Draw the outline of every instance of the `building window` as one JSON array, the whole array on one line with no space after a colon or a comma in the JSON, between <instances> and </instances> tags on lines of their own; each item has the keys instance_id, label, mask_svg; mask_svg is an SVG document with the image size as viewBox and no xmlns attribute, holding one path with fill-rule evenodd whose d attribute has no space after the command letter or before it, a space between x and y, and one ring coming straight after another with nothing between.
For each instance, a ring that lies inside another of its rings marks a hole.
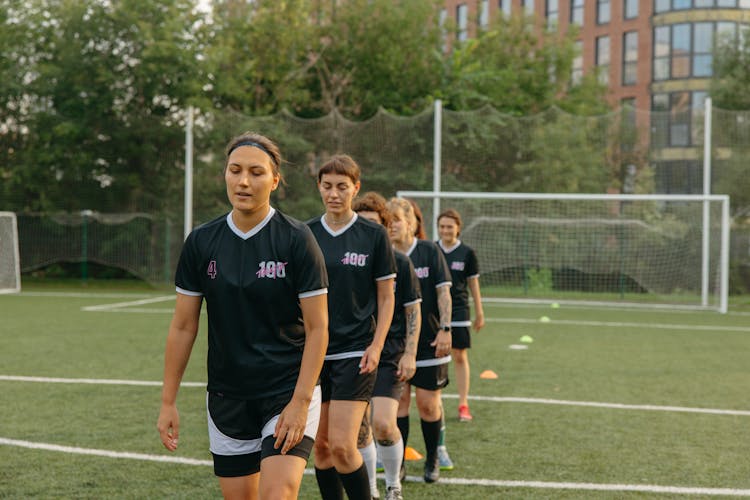
<instances>
[{"instance_id":1,"label":"building window","mask_svg":"<svg viewBox=\"0 0 750 500\"><path fill-rule=\"evenodd\" d=\"M611 7L610 0L597 0L597 24L605 24L610 22L611 14Z\"/></svg>"},{"instance_id":2,"label":"building window","mask_svg":"<svg viewBox=\"0 0 750 500\"><path fill-rule=\"evenodd\" d=\"M598 71L599 80L603 85L608 85L609 81L610 51L610 40L609 36L596 37L596 64Z\"/></svg>"},{"instance_id":3,"label":"building window","mask_svg":"<svg viewBox=\"0 0 750 500\"><path fill-rule=\"evenodd\" d=\"M692 75L698 77L708 77L712 76L714 24L709 22L702 22L693 24L694 33L693 38Z\"/></svg>"},{"instance_id":4,"label":"building window","mask_svg":"<svg viewBox=\"0 0 750 500\"><path fill-rule=\"evenodd\" d=\"M670 48L670 26L655 27L654 34L654 55L653 78L656 81L669 79L670 75L669 69L671 49Z\"/></svg>"},{"instance_id":5,"label":"building window","mask_svg":"<svg viewBox=\"0 0 750 500\"><path fill-rule=\"evenodd\" d=\"M499 9L503 14L506 18L511 16L511 6L512 0L499 0L499 4L498 5Z\"/></svg>"},{"instance_id":6,"label":"building window","mask_svg":"<svg viewBox=\"0 0 750 500\"><path fill-rule=\"evenodd\" d=\"M458 41L465 41L468 37L468 6L465 4L459 4L456 8L456 14L457 32L456 36Z\"/></svg>"},{"instance_id":7,"label":"building window","mask_svg":"<svg viewBox=\"0 0 750 500\"><path fill-rule=\"evenodd\" d=\"M583 27L584 19L584 0L571 0L570 5L571 9L570 16L570 24L576 24Z\"/></svg>"},{"instance_id":8,"label":"building window","mask_svg":"<svg viewBox=\"0 0 750 500\"><path fill-rule=\"evenodd\" d=\"M654 12L657 13L665 12L670 10L670 0L655 0Z\"/></svg>"},{"instance_id":9,"label":"building window","mask_svg":"<svg viewBox=\"0 0 750 500\"><path fill-rule=\"evenodd\" d=\"M535 11L535 7L534 4L535 0L522 0L522 7L523 5L525 15L533 15Z\"/></svg>"},{"instance_id":10,"label":"building window","mask_svg":"<svg viewBox=\"0 0 750 500\"><path fill-rule=\"evenodd\" d=\"M703 138L701 134L704 109L704 103L707 93L703 91L690 92L685 91L670 93L661 93L652 95L652 143L657 147L685 147L703 144Z\"/></svg>"},{"instance_id":11,"label":"building window","mask_svg":"<svg viewBox=\"0 0 750 500\"><path fill-rule=\"evenodd\" d=\"M738 24L730 22L699 22L678 24L658 27L654 29L654 54L653 77L655 81L694 77L705 78L713 76L713 53L715 44L731 42L736 36Z\"/></svg>"},{"instance_id":12,"label":"building window","mask_svg":"<svg viewBox=\"0 0 750 500\"><path fill-rule=\"evenodd\" d=\"M582 41L576 41L574 45L575 45L576 54L572 62L571 77L571 84L576 85L580 84L583 78L583 56L582 52L583 46Z\"/></svg>"},{"instance_id":13,"label":"building window","mask_svg":"<svg viewBox=\"0 0 750 500\"><path fill-rule=\"evenodd\" d=\"M685 78L690 76L691 34L690 24L684 24L677 24L672 26L671 61L670 70L672 79Z\"/></svg>"},{"instance_id":14,"label":"building window","mask_svg":"<svg viewBox=\"0 0 750 500\"><path fill-rule=\"evenodd\" d=\"M481 0L479 4L479 11L478 24L479 28L483 30L487 28L489 24L489 0Z\"/></svg>"},{"instance_id":15,"label":"building window","mask_svg":"<svg viewBox=\"0 0 750 500\"><path fill-rule=\"evenodd\" d=\"M623 35L623 55L622 84L626 86L631 85L635 85L637 81L638 44L638 34L635 30L631 32L628 32Z\"/></svg>"},{"instance_id":16,"label":"building window","mask_svg":"<svg viewBox=\"0 0 750 500\"><path fill-rule=\"evenodd\" d=\"M624 0L624 19L633 19L638 17L639 4L638 0Z\"/></svg>"},{"instance_id":17,"label":"building window","mask_svg":"<svg viewBox=\"0 0 750 500\"><path fill-rule=\"evenodd\" d=\"M558 22L559 8L559 4L558 0L547 0L546 5L546 10L547 24L548 28L552 28L557 26Z\"/></svg>"},{"instance_id":18,"label":"building window","mask_svg":"<svg viewBox=\"0 0 750 500\"><path fill-rule=\"evenodd\" d=\"M713 8L750 9L750 0L654 0L654 13L659 13L671 11L679 11L697 8ZM625 4L626 13L628 8L627 4L632 2L637 4L637 0L625 0Z\"/></svg>"}]
</instances>

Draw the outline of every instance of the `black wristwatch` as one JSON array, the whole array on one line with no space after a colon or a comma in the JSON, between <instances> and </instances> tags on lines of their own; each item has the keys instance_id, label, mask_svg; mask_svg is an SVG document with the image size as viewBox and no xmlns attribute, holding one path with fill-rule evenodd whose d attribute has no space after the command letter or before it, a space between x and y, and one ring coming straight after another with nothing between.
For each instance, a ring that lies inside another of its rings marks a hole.
<instances>
[{"instance_id":1,"label":"black wristwatch","mask_svg":"<svg viewBox=\"0 0 750 500\"><path fill-rule=\"evenodd\" d=\"M451 331L451 326L449 325L445 325L441 327L442 331L449 332Z\"/></svg>"}]
</instances>

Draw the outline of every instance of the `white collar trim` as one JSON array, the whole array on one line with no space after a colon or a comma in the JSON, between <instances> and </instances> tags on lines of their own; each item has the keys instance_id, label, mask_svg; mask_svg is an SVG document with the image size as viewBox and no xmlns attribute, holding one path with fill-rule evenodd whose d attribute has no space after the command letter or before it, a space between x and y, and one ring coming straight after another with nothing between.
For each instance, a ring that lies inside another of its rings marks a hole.
<instances>
[{"instance_id":1,"label":"white collar trim","mask_svg":"<svg viewBox=\"0 0 750 500\"><path fill-rule=\"evenodd\" d=\"M330 234L335 237L341 235L353 225L358 218L358 214L355 212L353 217L345 226L340 229L336 231L331 228L327 223L325 219L325 214L321 216L321 222L326 231Z\"/></svg>"},{"instance_id":2,"label":"white collar trim","mask_svg":"<svg viewBox=\"0 0 750 500\"><path fill-rule=\"evenodd\" d=\"M443 244L442 240L438 240L438 243L442 250L446 253L450 253L460 246L462 241L457 239L456 243L451 247L450 248L446 248Z\"/></svg>"},{"instance_id":3,"label":"white collar trim","mask_svg":"<svg viewBox=\"0 0 750 500\"><path fill-rule=\"evenodd\" d=\"M275 214L276 212L274 208L270 207L269 213L267 215L264 219L249 231L246 233L240 230L235 224L232 218L232 212L229 213L226 218L228 224L230 228L236 235L244 240L248 239L257 233L264 228Z\"/></svg>"}]
</instances>

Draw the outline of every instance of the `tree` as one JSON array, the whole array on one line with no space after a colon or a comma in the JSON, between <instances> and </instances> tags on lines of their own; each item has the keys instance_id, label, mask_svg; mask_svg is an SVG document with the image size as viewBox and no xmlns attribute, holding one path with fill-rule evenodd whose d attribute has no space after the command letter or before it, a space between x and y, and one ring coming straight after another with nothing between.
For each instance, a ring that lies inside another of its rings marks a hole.
<instances>
[{"instance_id":1,"label":"tree","mask_svg":"<svg viewBox=\"0 0 750 500\"><path fill-rule=\"evenodd\" d=\"M711 192L730 195L732 212L745 218L750 217L750 177L747 173L747 159L750 153L750 91L750 37L741 37L720 39L714 50L714 72L710 87L710 93L715 108L712 129L713 147L732 153L720 159L715 154L714 181ZM726 110L735 111L730 113Z\"/></svg>"},{"instance_id":2,"label":"tree","mask_svg":"<svg viewBox=\"0 0 750 500\"><path fill-rule=\"evenodd\" d=\"M195 21L190 0L163 0L157 3L123 0L111 3L92 0L36 0L29 3L24 26L35 34L33 54L27 57L34 63L28 73L25 100L30 103L22 118L28 128L24 148L15 161L11 182L31 202L25 208L32 210L162 210L174 192L182 161L184 146L183 132L178 123L183 108L200 87L196 78L196 56L192 32Z\"/></svg>"}]
</instances>

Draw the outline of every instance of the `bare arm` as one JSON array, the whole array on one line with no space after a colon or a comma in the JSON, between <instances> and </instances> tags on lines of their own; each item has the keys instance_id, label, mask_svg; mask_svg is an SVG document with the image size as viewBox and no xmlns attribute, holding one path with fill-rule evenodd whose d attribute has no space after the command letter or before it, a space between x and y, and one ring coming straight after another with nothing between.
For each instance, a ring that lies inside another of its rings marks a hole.
<instances>
[{"instance_id":1,"label":"bare arm","mask_svg":"<svg viewBox=\"0 0 750 500\"><path fill-rule=\"evenodd\" d=\"M377 368L386 337L389 330L393 315L395 300L394 293L393 278L377 281L377 302L378 306L376 326L372 343L367 348L361 360L361 368L360 373L369 373L373 371Z\"/></svg>"},{"instance_id":2,"label":"bare arm","mask_svg":"<svg viewBox=\"0 0 750 500\"><path fill-rule=\"evenodd\" d=\"M168 450L175 451L178 445L179 429L179 415L176 405L177 393L195 341L198 331L202 297L196 297L181 294L177 294L175 309L168 333L165 352L162 394L162 404L157 424L157 428L160 434L161 441Z\"/></svg>"},{"instance_id":3,"label":"bare arm","mask_svg":"<svg viewBox=\"0 0 750 500\"><path fill-rule=\"evenodd\" d=\"M474 302L475 312L474 329L478 332L484 326L485 322L480 289L479 278L476 276L467 279L470 292Z\"/></svg>"},{"instance_id":4,"label":"bare arm","mask_svg":"<svg viewBox=\"0 0 750 500\"><path fill-rule=\"evenodd\" d=\"M452 301L450 293L450 286L441 286L437 288L437 297L439 316L441 326L450 325L452 314ZM435 340L431 345L436 346L436 357L442 357L450 354L452 342L451 333L441 329L436 336Z\"/></svg>"},{"instance_id":5,"label":"bare arm","mask_svg":"<svg viewBox=\"0 0 750 500\"><path fill-rule=\"evenodd\" d=\"M399 362L399 366L397 374L402 381L410 379L414 375L416 368L416 357L421 326L421 303L416 303L405 306L405 319L406 327L405 350Z\"/></svg>"},{"instance_id":6,"label":"bare arm","mask_svg":"<svg viewBox=\"0 0 750 500\"><path fill-rule=\"evenodd\" d=\"M278 449L282 445L282 455L302 441L307 420L307 416L314 389L320 373L328 344L328 325L327 294L322 294L300 299L306 337L300 369L294 392L290 401L281 413L274 432L276 439L274 447Z\"/></svg>"}]
</instances>

